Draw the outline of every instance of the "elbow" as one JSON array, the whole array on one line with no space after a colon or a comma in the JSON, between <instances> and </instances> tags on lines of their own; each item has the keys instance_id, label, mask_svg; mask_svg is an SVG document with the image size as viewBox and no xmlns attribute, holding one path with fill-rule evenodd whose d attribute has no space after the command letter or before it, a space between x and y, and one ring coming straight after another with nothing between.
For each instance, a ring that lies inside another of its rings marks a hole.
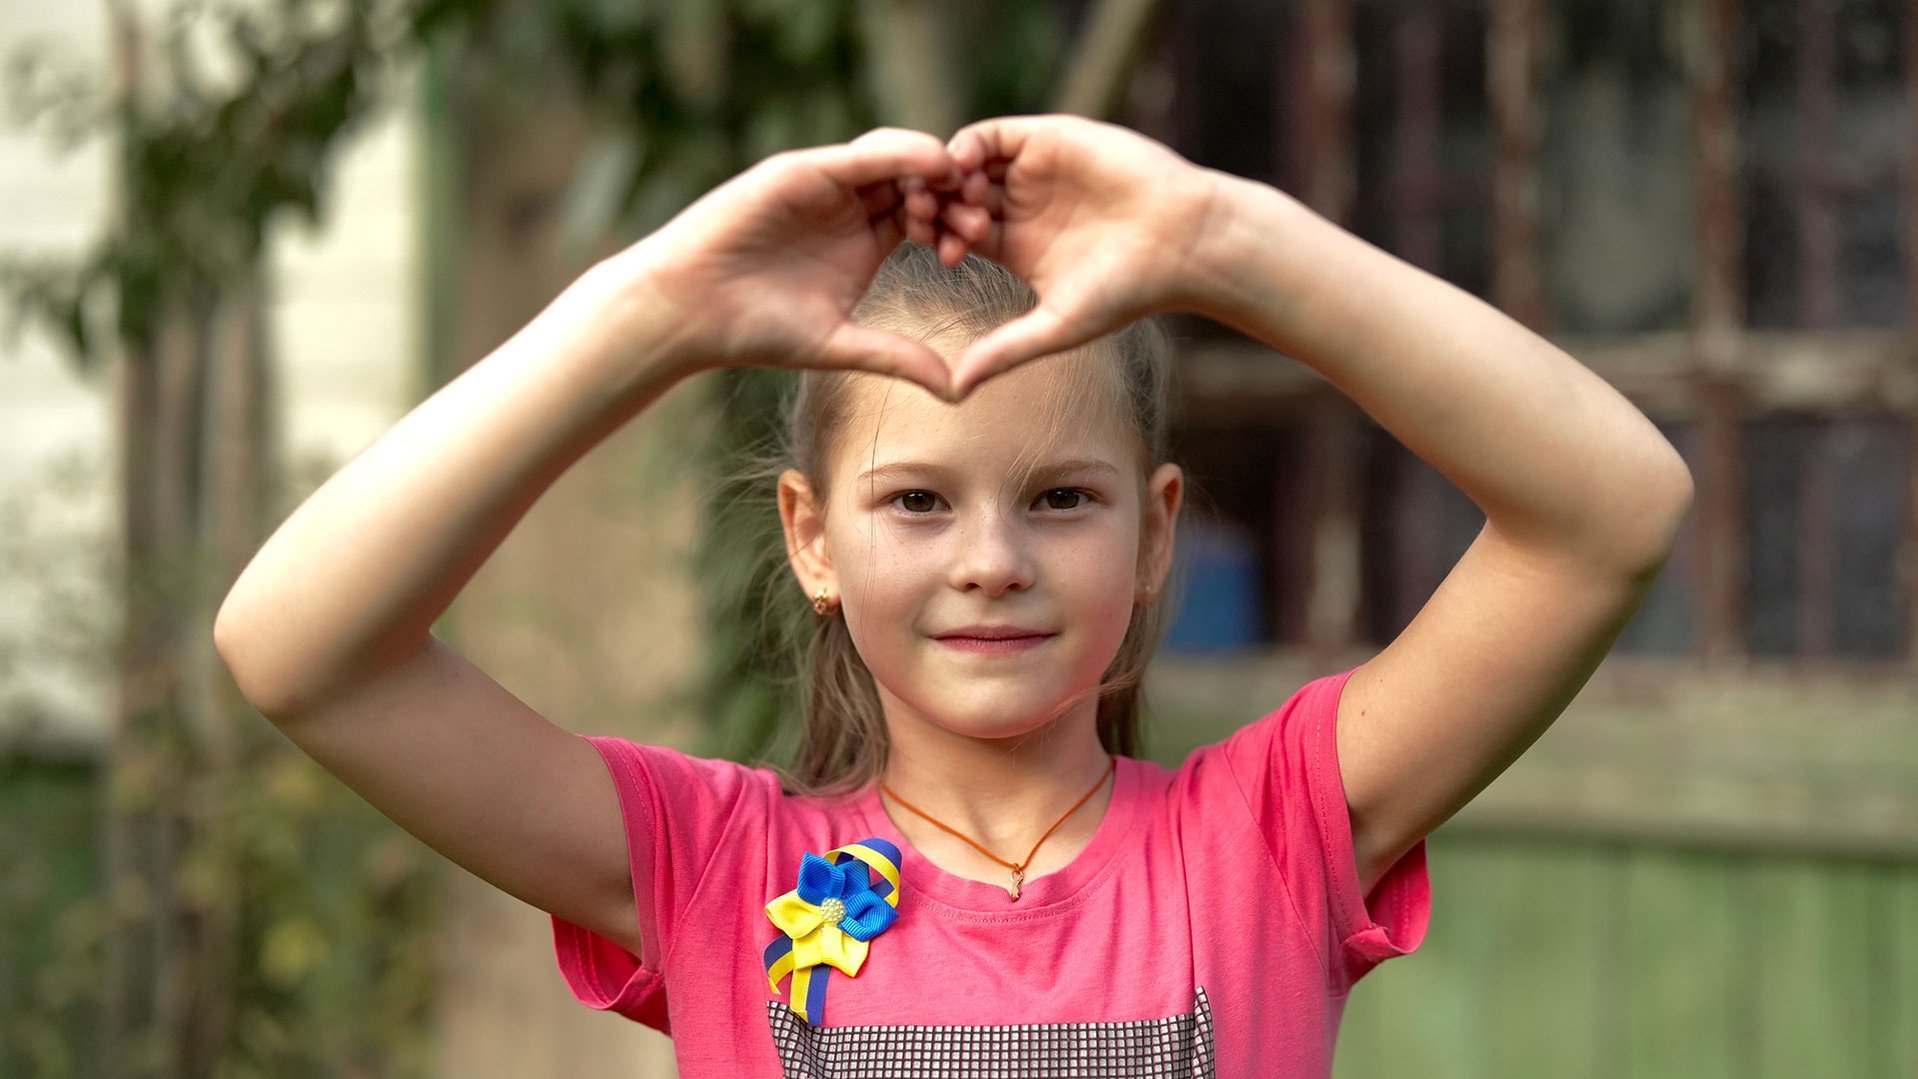
<instances>
[{"instance_id":1,"label":"elbow","mask_svg":"<svg viewBox=\"0 0 1918 1079\"><path fill-rule=\"evenodd\" d=\"M215 652L226 667L241 695L254 709L270 720L289 711L290 705L259 673L259 664L247 654L245 642L248 636L241 621L229 613L224 605L215 618L212 633Z\"/></svg>"},{"instance_id":2,"label":"elbow","mask_svg":"<svg viewBox=\"0 0 1918 1079\"><path fill-rule=\"evenodd\" d=\"M1645 578L1655 577L1665 566L1677 544L1679 536L1694 504L1696 489L1691 471L1678 452L1667 444L1667 452L1642 472L1633 500L1635 511L1631 514L1638 526L1633 532L1634 541L1621 548L1631 559L1630 568Z\"/></svg>"},{"instance_id":3,"label":"elbow","mask_svg":"<svg viewBox=\"0 0 1918 1079\"><path fill-rule=\"evenodd\" d=\"M247 667L241 660L241 632L235 625L234 620L223 606L215 618L212 631L214 651L224 665L243 698L256 709L261 709L261 703Z\"/></svg>"},{"instance_id":4,"label":"elbow","mask_svg":"<svg viewBox=\"0 0 1918 1079\"><path fill-rule=\"evenodd\" d=\"M1658 575L1670 559L1692 507L1695 491L1690 471L1676 451L1661 441L1662 451L1625 459L1615 457L1588 470L1589 485L1567 496L1568 482L1556 484L1557 512L1542 523L1512 528L1506 520L1488 514L1488 529L1500 533L1506 541L1561 562L1571 561L1587 572L1609 579L1648 582Z\"/></svg>"},{"instance_id":5,"label":"elbow","mask_svg":"<svg viewBox=\"0 0 1918 1079\"><path fill-rule=\"evenodd\" d=\"M1682 518L1689 510L1696 492L1694 477L1688 465L1676 449L1665 442L1665 452L1661 455L1662 461L1661 473L1676 507L1677 515Z\"/></svg>"}]
</instances>

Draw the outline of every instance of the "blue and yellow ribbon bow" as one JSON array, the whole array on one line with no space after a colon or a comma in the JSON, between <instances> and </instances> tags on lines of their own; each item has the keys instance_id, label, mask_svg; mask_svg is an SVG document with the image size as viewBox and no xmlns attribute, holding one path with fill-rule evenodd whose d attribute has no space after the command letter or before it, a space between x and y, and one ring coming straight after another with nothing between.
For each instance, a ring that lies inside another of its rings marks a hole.
<instances>
[{"instance_id":1,"label":"blue and yellow ribbon bow","mask_svg":"<svg viewBox=\"0 0 1918 1079\"><path fill-rule=\"evenodd\" d=\"M790 997L795 1013L816 1026L824 1021L825 991L831 967L856 976L867 956L870 941L891 926L898 916L901 858L897 847L883 839L871 838L830 850L823 858L808 852L801 861L797 888L766 904L767 917L784 933L765 948L763 959L772 992L779 992L779 980L791 974ZM875 883L867 869L876 871L879 878Z\"/></svg>"}]
</instances>

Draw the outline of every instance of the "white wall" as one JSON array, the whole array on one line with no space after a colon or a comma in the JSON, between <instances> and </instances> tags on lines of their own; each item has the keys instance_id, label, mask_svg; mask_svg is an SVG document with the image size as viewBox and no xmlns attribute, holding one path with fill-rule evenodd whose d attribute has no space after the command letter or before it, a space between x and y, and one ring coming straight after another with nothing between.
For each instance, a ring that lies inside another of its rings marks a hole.
<instances>
[{"instance_id":1,"label":"white wall","mask_svg":"<svg viewBox=\"0 0 1918 1079\"><path fill-rule=\"evenodd\" d=\"M117 631L112 556L116 541L111 492L117 461L111 440L116 375L111 368L84 379L52 341L37 331L0 341L0 746L21 739L89 743L103 738L113 702L109 649ZM407 409L420 341L417 111L411 91L401 94L397 109L360 133L338 163L328 223L317 235L296 222L279 230L273 262L276 295L272 323L288 461L305 474L324 474L375 439ZM75 255L104 226L111 196L108 150L104 143L59 156L43 133L9 124L0 130L0 251L9 257ZM105 5L54 0L0 0L0 63L22 48L48 49L97 67L105 62Z\"/></svg>"}]
</instances>

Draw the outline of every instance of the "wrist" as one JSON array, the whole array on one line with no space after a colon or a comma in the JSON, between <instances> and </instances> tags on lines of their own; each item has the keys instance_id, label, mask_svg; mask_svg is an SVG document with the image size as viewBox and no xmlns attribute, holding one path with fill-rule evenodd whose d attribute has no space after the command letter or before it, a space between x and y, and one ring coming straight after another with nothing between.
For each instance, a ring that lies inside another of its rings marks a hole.
<instances>
[{"instance_id":1,"label":"wrist","mask_svg":"<svg viewBox=\"0 0 1918 1079\"><path fill-rule=\"evenodd\" d=\"M638 383L674 382L708 368L710 359L696 346L688 329L692 322L684 306L667 285L671 272L649 238L631 245L591 266L569 291L578 291L582 312L604 344L609 359Z\"/></svg>"},{"instance_id":2,"label":"wrist","mask_svg":"<svg viewBox=\"0 0 1918 1079\"><path fill-rule=\"evenodd\" d=\"M1192 251L1192 279L1197 288L1188 306L1195 312L1269 341L1278 327L1290 323L1301 298L1286 260L1310 241L1304 237L1316 216L1303 204L1276 187L1209 168L1206 208Z\"/></svg>"}]
</instances>

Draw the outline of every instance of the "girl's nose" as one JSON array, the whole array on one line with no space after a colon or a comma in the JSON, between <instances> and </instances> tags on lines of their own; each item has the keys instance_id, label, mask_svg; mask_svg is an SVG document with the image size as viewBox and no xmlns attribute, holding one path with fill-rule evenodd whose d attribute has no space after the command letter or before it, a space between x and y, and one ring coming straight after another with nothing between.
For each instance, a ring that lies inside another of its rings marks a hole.
<instances>
[{"instance_id":1,"label":"girl's nose","mask_svg":"<svg viewBox=\"0 0 1918 1079\"><path fill-rule=\"evenodd\" d=\"M952 564L952 585L962 591L976 588L995 598L1012 589L1025 589L1032 586L1035 570L1025 531L1018 522L1012 520L996 505L978 507L960 533Z\"/></svg>"}]
</instances>

